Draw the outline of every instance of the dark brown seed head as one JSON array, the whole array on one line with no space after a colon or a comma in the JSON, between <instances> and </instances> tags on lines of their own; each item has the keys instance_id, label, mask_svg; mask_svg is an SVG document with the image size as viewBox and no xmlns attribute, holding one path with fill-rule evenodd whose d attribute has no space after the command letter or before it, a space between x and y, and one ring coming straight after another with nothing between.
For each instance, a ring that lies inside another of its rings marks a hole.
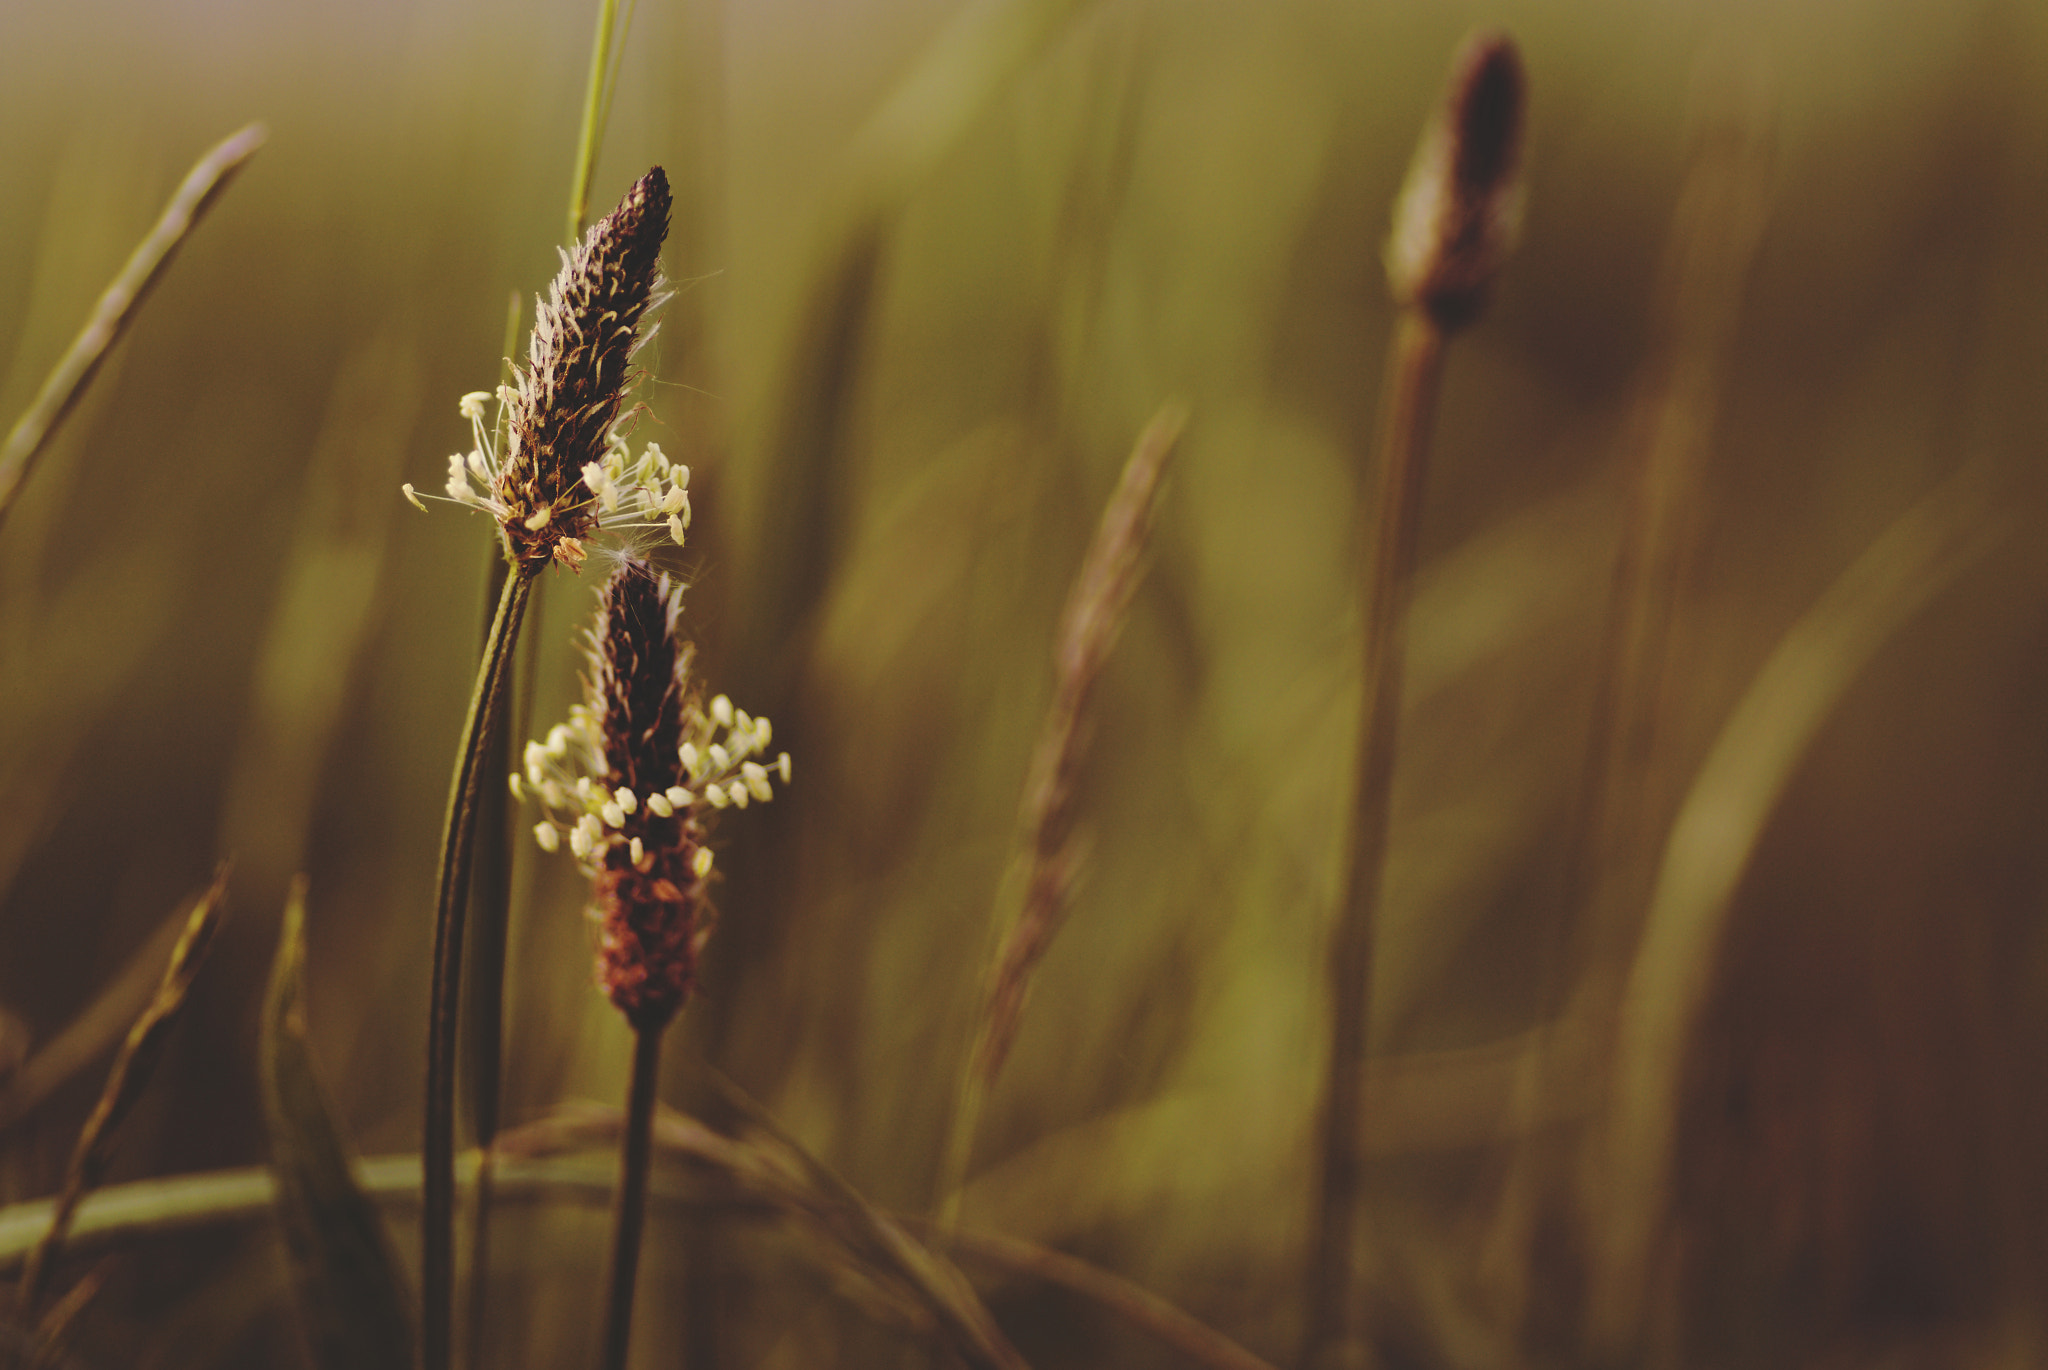
<instances>
[{"instance_id":1,"label":"dark brown seed head","mask_svg":"<svg viewBox=\"0 0 2048 1370\"><path fill-rule=\"evenodd\" d=\"M619 841L605 850L594 893L600 923L599 975L608 996L636 1028L660 1027L680 1010L693 984L697 955L714 917L708 896L709 862L699 857L707 834L694 804L677 806L665 816L643 801L623 817ZM687 718L695 712L688 676L691 650L676 637L681 595L642 562L628 559L608 581L592 639L591 705L600 720L608 790L653 796L689 782L679 751Z\"/></svg>"},{"instance_id":2,"label":"dark brown seed head","mask_svg":"<svg viewBox=\"0 0 2048 1370\"><path fill-rule=\"evenodd\" d=\"M530 572L557 558L573 568L582 561L581 541L596 521L581 473L586 464L603 459L610 427L617 421L642 318L657 297L660 249L667 233L672 201L665 175L657 166L636 182L616 208L592 226L564 262L536 316L526 367L520 373L510 406L508 446L494 492L504 511L501 521L514 561Z\"/></svg>"},{"instance_id":3,"label":"dark brown seed head","mask_svg":"<svg viewBox=\"0 0 2048 1370\"><path fill-rule=\"evenodd\" d=\"M1526 79L1516 45L1503 33L1482 33L1467 41L1456 60L1445 101L1423 135L1397 205L1385 257L1392 292L1401 306L1421 308L1447 331L1469 324L1483 309L1493 279L1518 238L1522 209L1521 148Z\"/></svg>"}]
</instances>

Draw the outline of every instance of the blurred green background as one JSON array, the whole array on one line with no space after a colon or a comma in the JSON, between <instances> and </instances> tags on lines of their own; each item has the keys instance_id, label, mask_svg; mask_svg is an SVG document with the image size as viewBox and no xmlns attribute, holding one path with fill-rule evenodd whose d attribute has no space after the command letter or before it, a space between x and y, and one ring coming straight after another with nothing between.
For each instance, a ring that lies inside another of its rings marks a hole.
<instances>
[{"instance_id":1,"label":"blurred green background","mask_svg":"<svg viewBox=\"0 0 2048 1370\"><path fill-rule=\"evenodd\" d=\"M689 620L711 686L774 718L797 779L769 810L727 821L722 921L700 998L671 1038L672 1103L693 1104L689 1060L711 1058L876 1202L927 1211L1051 672L1052 624L1129 444L1165 400L1190 406L1136 605L1098 695L1079 807L1090 861L979 1131L963 1220L1071 1250L1141 1281L1278 1363L1295 1354L1335 889L1357 711L1358 505L1391 317L1378 258L1392 197L1461 36L1498 22L1522 43L1530 81L1527 230L1487 316L1452 347L1426 502L1377 998L1365 1270L1387 1365L2032 1365L2048 1354L2048 487L2048 9L2027 0L1444 4L642 0L625 50L592 209L659 162L678 197L640 433L696 469ZM11 423L194 157L252 117L271 139L189 242L0 533L0 1070L60 1033L228 852L232 913L115 1178L261 1163L254 1026L288 877L310 873L311 1033L341 1118L366 1155L416 1147L435 843L478 637L488 526L462 510L405 506L469 440L455 400L497 382L508 295L530 302L556 268L593 13L403 0L334 7L227 0L12 0L0 9L0 416ZM662 1225L645 1279L644 1363L865 1366L905 1355L773 1228ZM1588 900L1566 894L1630 473L1660 452L1686 467L1651 757ZM132 1252L78 1332L87 1364L288 1364L298 1354L265 1232ZM510 998L508 1120L623 1093L628 1034L591 986L575 873L521 845ZM514 1230L492 1363L548 1365L587 1355L601 1261L594 1213ZM1172 1365L1170 1355L1074 1297L1015 1284L991 1304L1034 1365ZM0 1139L6 1199L49 1194L105 1070L99 1057ZM546 585L531 734L571 699L590 574ZM1666 842L1717 757L1732 780L1698 819L1706 895ZM1644 1165L1616 1099L1658 1097L1672 1140ZM681 1251L696 1242L718 1321L680 1328ZM1641 1218L1651 1254L1619 1270L1611 1233ZM1679 1037L1660 1056L1636 1033L1668 1008Z\"/></svg>"}]
</instances>

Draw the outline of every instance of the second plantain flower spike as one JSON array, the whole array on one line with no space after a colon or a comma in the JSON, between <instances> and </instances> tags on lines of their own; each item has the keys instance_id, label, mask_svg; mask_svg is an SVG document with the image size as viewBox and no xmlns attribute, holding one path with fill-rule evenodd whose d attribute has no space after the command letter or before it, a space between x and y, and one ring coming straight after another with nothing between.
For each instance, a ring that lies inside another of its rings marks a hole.
<instances>
[{"instance_id":1,"label":"second plantain flower spike","mask_svg":"<svg viewBox=\"0 0 2048 1370\"><path fill-rule=\"evenodd\" d=\"M534 797L547 813L535 832L543 849L557 851L565 841L594 883L590 914L599 925L598 977L607 994L636 1029L660 1028L680 1010L694 982L696 960L715 918L707 890L713 867L707 827L716 810L772 799L774 779L786 784L792 771L788 752L764 762L773 732L766 718L753 718L720 694L705 704L690 672L692 648L677 635L682 589L630 556L604 585L598 617L588 635L584 702L571 708L568 720L525 748L524 773L510 778L514 797Z\"/></svg>"},{"instance_id":2,"label":"second plantain flower spike","mask_svg":"<svg viewBox=\"0 0 2048 1370\"><path fill-rule=\"evenodd\" d=\"M451 457L446 492L451 500L485 510L498 520L509 558L527 574L553 560L577 570L585 558L584 539L599 527L662 527L680 545L690 521L687 466L672 463L652 442L635 459L618 429L631 359L654 330L640 331L645 315L664 301L658 255L667 232L672 199L664 172L651 168L563 260L545 301L540 301L524 367L514 385L497 388L498 424L485 423L489 391L464 395L459 408L471 424L475 445L469 453ZM419 504L411 485L404 492Z\"/></svg>"}]
</instances>

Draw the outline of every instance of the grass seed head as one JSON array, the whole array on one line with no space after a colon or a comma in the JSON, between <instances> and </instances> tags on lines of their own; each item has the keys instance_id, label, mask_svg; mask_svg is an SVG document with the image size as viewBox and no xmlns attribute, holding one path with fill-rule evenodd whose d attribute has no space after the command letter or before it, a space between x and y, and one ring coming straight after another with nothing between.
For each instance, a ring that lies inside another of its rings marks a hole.
<instances>
[{"instance_id":1,"label":"grass seed head","mask_svg":"<svg viewBox=\"0 0 2048 1370\"><path fill-rule=\"evenodd\" d=\"M526 363L509 398L507 450L494 489L512 558L528 569L559 559L573 567L581 562L580 540L595 526L597 493L584 482L584 467L604 460L621 405L631 359L640 342L640 322L658 294L660 249L667 233L672 200L664 172L657 166L635 183L616 208L592 226L563 263L537 313Z\"/></svg>"},{"instance_id":2,"label":"grass seed head","mask_svg":"<svg viewBox=\"0 0 2048 1370\"><path fill-rule=\"evenodd\" d=\"M1517 47L1504 33L1474 35L1458 55L1444 102L1422 137L1395 210L1385 258L1392 293L1401 306L1422 308L1446 331L1472 323L1484 307L1493 279L1519 237L1523 200L1521 157L1526 78Z\"/></svg>"},{"instance_id":3,"label":"grass seed head","mask_svg":"<svg viewBox=\"0 0 2048 1370\"><path fill-rule=\"evenodd\" d=\"M682 590L642 561L627 555L602 590L599 612L588 636L585 699L562 725L526 748L524 774L512 777L514 795L536 797L548 813L535 832L545 851L567 844L593 881L592 916L598 924L598 979L608 996L637 1029L660 1027L680 1010L694 984L696 962L716 917L708 893L715 866L707 839L714 811L772 799L776 777L786 783L791 772L787 752L764 764L773 729L720 695L705 702L691 674L692 648L679 636Z\"/></svg>"}]
</instances>

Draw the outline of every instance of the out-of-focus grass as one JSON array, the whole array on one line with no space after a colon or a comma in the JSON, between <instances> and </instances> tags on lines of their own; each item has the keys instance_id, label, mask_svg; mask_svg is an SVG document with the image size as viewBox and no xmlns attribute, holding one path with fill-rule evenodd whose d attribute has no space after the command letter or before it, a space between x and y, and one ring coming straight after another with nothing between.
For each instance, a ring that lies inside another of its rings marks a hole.
<instances>
[{"instance_id":1,"label":"out-of-focus grass","mask_svg":"<svg viewBox=\"0 0 2048 1370\"><path fill-rule=\"evenodd\" d=\"M2026 1362L2043 1318L2048 1075L2048 710L2040 378L2048 346L2048 26L2036 5L1448 7L1086 5L868 215L876 263L833 420L828 546L787 546L812 490L772 484L794 344L822 263L842 249L862 129L957 7L641 3L593 198L661 161L679 197L644 433L699 470L690 618L710 676L748 703L773 690L798 782L722 856L724 927L672 1056L710 1051L812 1151L879 1204L927 1207L1065 591L1131 438L1168 394L1192 408L1132 619L1102 681L1079 805L1091 862L983 1120L963 1221L1070 1248L1143 1282L1273 1359L1294 1346L1329 917L1356 702L1354 504L1388 319L1378 257L1391 196L1453 44L1481 19L1513 29L1531 69L1530 218L1493 310L1451 359L1425 514L1374 1028L1389 1112L1372 1123L1367 1269L1388 1340L1410 1364L1579 1363L1594 1240L1576 1168L1599 1142L1601 1036L1571 1042L1543 1108L1513 1094L1519 1053L1574 986L1575 919L1559 903L1634 424L1656 381L1658 270L1698 124L1760 87L1778 148L1765 225L1700 453L1696 550L1677 600L1648 863L1716 736L1782 637L1881 535L1965 462L1982 464L2015 534L1878 646L1801 754L1734 890L1678 1070L1659 1262L1633 1348L1680 1363ZM0 1005L52 1040L230 845L241 855L232 919L117 1161L116 1179L260 1160L253 1024L287 877L308 868L311 1043L348 1129L367 1153L415 1146L434 832L474 653L482 521L400 505L398 479L431 487L464 433L453 401L496 380L506 289L538 290L552 270L589 30L581 5L509 20L458 1L354 8L29 3L0 11L0 421L11 420L196 151L258 115L272 141L177 261L0 538ZM622 1089L626 1038L587 981L581 895L566 865L522 855L510 991L507 1120ZM76 1326L81 1356L266 1363L291 1353L282 1301L246 1307L247 1258L216 1237L140 1249ZM864 1363L878 1345L775 1236L750 1230L718 1257L726 1363ZM589 1214L521 1216L520 1238L593 1259L508 1263L502 1346L577 1355L598 1272ZM1158 1364L1162 1354L1065 1296L1008 1291L993 1308L1035 1364ZM7 1198L50 1193L100 1075L89 1068L4 1141ZM585 586L557 578L538 617L540 719L560 713ZM753 582L815 556L818 598L799 621L764 620ZM647 1278L682 1282L684 1226L656 1224Z\"/></svg>"}]
</instances>

